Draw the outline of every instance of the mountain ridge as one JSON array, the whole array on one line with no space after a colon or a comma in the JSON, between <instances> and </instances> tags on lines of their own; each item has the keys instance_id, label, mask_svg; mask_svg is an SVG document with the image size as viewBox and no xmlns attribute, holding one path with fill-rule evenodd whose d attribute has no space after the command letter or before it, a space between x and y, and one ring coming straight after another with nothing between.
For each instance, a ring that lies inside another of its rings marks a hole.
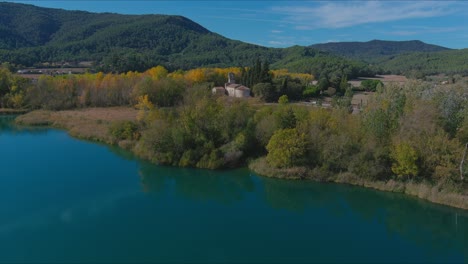
<instances>
[{"instance_id":1,"label":"mountain ridge","mask_svg":"<svg viewBox=\"0 0 468 264\"><path fill-rule=\"evenodd\" d=\"M356 41L352 42L332 42L315 44L308 46L316 49L341 55L350 58L363 60L367 62L375 62L384 58L397 55L415 52L433 52L453 50L445 47L426 43L419 40L396 41L382 40L375 39L367 42L360 42Z\"/></svg>"}]
</instances>

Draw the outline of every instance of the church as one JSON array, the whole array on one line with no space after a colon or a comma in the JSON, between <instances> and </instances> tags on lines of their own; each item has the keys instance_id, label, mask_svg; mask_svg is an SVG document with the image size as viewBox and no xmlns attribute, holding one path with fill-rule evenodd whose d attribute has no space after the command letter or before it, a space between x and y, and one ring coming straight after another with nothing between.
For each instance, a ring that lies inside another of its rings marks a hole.
<instances>
[{"instance_id":1,"label":"church","mask_svg":"<svg viewBox=\"0 0 468 264\"><path fill-rule=\"evenodd\" d=\"M228 75L228 82L224 84L226 85L223 87L214 87L212 90L213 94L220 95L227 95L231 97L243 98L247 98L250 97L250 90L249 88L245 86L240 84L236 84L235 77L234 75L231 71Z\"/></svg>"}]
</instances>

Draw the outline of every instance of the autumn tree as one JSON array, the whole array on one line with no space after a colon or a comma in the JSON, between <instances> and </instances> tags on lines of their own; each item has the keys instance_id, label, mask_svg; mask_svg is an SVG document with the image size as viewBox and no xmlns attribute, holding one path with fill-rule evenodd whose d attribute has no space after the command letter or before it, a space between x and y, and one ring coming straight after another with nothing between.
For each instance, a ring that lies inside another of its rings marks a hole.
<instances>
[{"instance_id":1,"label":"autumn tree","mask_svg":"<svg viewBox=\"0 0 468 264\"><path fill-rule=\"evenodd\" d=\"M280 168L285 168L299 165L303 164L304 159L306 152L306 144L305 135L300 133L294 128L290 128L286 129L281 129L275 132L271 138L266 148L268 151L267 160L272 166Z\"/></svg>"}]
</instances>

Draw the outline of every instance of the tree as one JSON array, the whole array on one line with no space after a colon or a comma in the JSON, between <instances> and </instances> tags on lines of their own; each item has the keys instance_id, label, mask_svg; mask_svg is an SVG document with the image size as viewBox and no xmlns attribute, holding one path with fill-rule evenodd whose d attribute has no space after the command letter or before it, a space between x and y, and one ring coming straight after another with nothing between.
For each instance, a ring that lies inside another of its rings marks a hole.
<instances>
[{"instance_id":1,"label":"tree","mask_svg":"<svg viewBox=\"0 0 468 264\"><path fill-rule=\"evenodd\" d=\"M8 70L4 68L0 68L0 97L1 97L8 93L10 89L11 83L11 74Z\"/></svg>"},{"instance_id":2,"label":"tree","mask_svg":"<svg viewBox=\"0 0 468 264\"><path fill-rule=\"evenodd\" d=\"M340 83L338 93L341 94L345 94L348 89L349 86L348 81L346 75L343 75Z\"/></svg>"},{"instance_id":3,"label":"tree","mask_svg":"<svg viewBox=\"0 0 468 264\"><path fill-rule=\"evenodd\" d=\"M297 119L293 110L292 107L288 106L285 104L280 104L280 106L275 113L276 120L276 124L277 122L279 128L285 129L290 128L295 128L297 123Z\"/></svg>"},{"instance_id":4,"label":"tree","mask_svg":"<svg viewBox=\"0 0 468 264\"><path fill-rule=\"evenodd\" d=\"M374 92L377 90L377 86L379 85L383 86L383 83L379 80L365 80L361 82L361 88L365 90L365 91L369 91Z\"/></svg>"},{"instance_id":5,"label":"tree","mask_svg":"<svg viewBox=\"0 0 468 264\"><path fill-rule=\"evenodd\" d=\"M273 102L277 98L277 94L272 84L270 83L256 83L252 88L253 94L257 97L267 102Z\"/></svg>"},{"instance_id":6,"label":"tree","mask_svg":"<svg viewBox=\"0 0 468 264\"><path fill-rule=\"evenodd\" d=\"M417 176L419 171L418 167L416 163L418 159L418 156L415 150L408 144L403 142L404 143L397 143L392 152L392 157L394 161L391 168L394 173L399 177L412 177Z\"/></svg>"},{"instance_id":7,"label":"tree","mask_svg":"<svg viewBox=\"0 0 468 264\"><path fill-rule=\"evenodd\" d=\"M156 66L146 71L147 74L151 76L151 78L156 79L154 80L159 80L163 78L167 77L168 73L168 72L164 67L160 66Z\"/></svg>"},{"instance_id":8,"label":"tree","mask_svg":"<svg viewBox=\"0 0 468 264\"><path fill-rule=\"evenodd\" d=\"M304 99L308 99L314 97L316 97L320 95L320 89L316 86L311 85L313 86L309 86L303 91L303 95L302 93Z\"/></svg>"},{"instance_id":9,"label":"tree","mask_svg":"<svg viewBox=\"0 0 468 264\"><path fill-rule=\"evenodd\" d=\"M321 76L319 80L318 85L317 85L320 90L323 91L327 90L329 86L329 82L327 77L325 76Z\"/></svg>"},{"instance_id":10,"label":"tree","mask_svg":"<svg viewBox=\"0 0 468 264\"><path fill-rule=\"evenodd\" d=\"M275 132L271 138L266 148L268 152L267 161L273 166L280 168L285 168L300 165L302 164L306 153L306 144L305 135L300 133L294 128L290 129L282 129Z\"/></svg>"},{"instance_id":11,"label":"tree","mask_svg":"<svg viewBox=\"0 0 468 264\"><path fill-rule=\"evenodd\" d=\"M269 66L268 62L264 62L263 64L259 58L257 58L254 64L249 68L243 72L242 73L241 79L243 84L249 87L252 87L259 83L271 83L272 81L272 74L270 73Z\"/></svg>"}]
</instances>

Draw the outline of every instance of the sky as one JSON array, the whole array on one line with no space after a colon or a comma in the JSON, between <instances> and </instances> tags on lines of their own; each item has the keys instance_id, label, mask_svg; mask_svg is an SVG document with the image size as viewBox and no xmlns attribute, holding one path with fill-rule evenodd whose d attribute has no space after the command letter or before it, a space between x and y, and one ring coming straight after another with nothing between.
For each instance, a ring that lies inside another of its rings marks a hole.
<instances>
[{"instance_id":1,"label":"sky","mask_svg":"<svg viewBox=\"0 0 468 264\"><path fill-rule=\"evenodd\" d=\"M106 0L94 1L63 1L9 0L7 1L31 4L39 6L72 10L83 10L93 12L108 12L126 14L159 14L182 15L200 24L209 30L229 38L269 47L287 47L295 45L307 45L330 42L384 40L420 40L428 43L456 49L468 48L468 1L396 1L392 0L378 1L269 1L242 0L232 1L223 0L199 1L195 0L187 1L174 0L170 1L151 0L141 1Z\"/></svg>"}]
</instances>

